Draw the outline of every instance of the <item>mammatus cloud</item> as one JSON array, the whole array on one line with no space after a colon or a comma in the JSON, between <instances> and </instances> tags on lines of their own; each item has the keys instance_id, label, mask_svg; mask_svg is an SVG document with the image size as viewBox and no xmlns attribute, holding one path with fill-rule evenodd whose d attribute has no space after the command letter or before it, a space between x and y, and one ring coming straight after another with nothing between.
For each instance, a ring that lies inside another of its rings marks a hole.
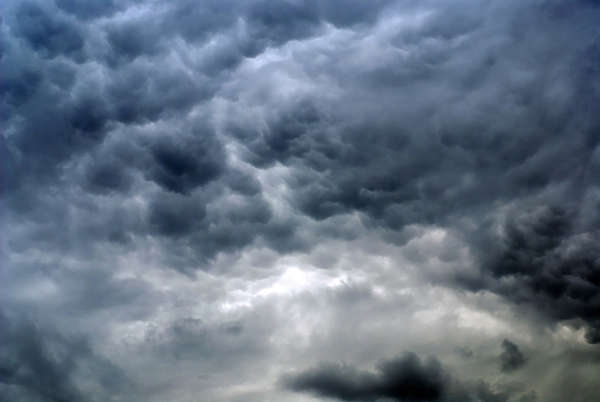
<instances>
[{"instance_id":1,"label":"mammatus cloud","mask_svg":"<svg viewBox=\"0 0 600 402\"><path fill-rule=\"evenodd\" d=\"M282 401L328 397L347 400L534 401L562 402L575 393L582 402L594 401L600 362L595 351L600 340L600 119L597 112L600 101L600 9L597 1L534 1L293 0L145 1L4 0L0 5L0 258L1 305L0 400L125 401L208 401ZM402 349L415 353L375 362ZM498 371L498 343L503 347Z\"/></svg>"}]
</instances>

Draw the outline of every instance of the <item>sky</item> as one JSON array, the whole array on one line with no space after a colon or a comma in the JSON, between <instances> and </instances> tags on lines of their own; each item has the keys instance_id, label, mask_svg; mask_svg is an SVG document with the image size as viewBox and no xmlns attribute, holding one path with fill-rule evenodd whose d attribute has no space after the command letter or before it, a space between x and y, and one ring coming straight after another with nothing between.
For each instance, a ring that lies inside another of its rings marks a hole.
<instances>
[{"instance_id":1,"label":"sky","mask_svg":"<svg viewBox=\"0 0 600 402\"><path fill-rule=\"evenodd\" d=\"M600 375L600 2L593 0L170 0L3 0L0 11L0 402L308 402L331 401L390 402L597 402Z\"/></svg>"}]
</instances>

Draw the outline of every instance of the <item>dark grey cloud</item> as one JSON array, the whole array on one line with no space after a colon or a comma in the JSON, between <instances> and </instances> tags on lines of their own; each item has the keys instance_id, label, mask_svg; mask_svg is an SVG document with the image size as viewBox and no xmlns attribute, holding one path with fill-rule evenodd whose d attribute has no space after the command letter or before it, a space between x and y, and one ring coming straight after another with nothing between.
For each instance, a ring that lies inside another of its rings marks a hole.
<instances>
[{"instance_id":1,"label":"dark grey cloud","mask_svg":"<svg viewBox=\"0 0 600 402\"><path fill-rule=\"evenodd\" d=\"M201 186L218 177L223 169L224 155L220 144L208 133L198 133L187 142L177 137L151 145L152 167L152 180L167 190L179 193L187 193L197 187Z\"/></svg>"},{"instance_id":2,"label":"dark grey cloud","mask_svg":"<svg viewBox=\"0 0 600 402\"><path fill-rule=\"evenodd\" d=\"M323 397L346 401L377 401L381 400L404 401L458 401L507 402L516 396L514 391L509 389L505 391L491 389L490 385L484 381L465 383L457 382L448 371L444 369L436 359L423 360L413 353L407 353L396 358L382 361L378 366L376 372L358 370L351 366L336 364L328 364L284 377L282 381L285 387L298 392L309 392ZM521 400L526 400L535 394L531 392L520 396Z\"/></svg>"},{"instance_id":3,"label":"dark grey cloud","mask_svg":"<svg viewBox=\"0 0 600 402\"><path fill-rule=\"evenodd\" d=\"M408 354L397 359L382 362L378 368L379 374L359 371L351 367L340 365L326 365L291 377L286 380L287 386L291 389L297 391L309 391L324 396L348 401L359 400L373 400L383 398L390 398L394 400L413 400L418 401L433 400L439 400L443 392L445 379L441 367L438 362L434 360L424 363L414 354Z\"/></svg>"},{"instance_id":4,"label":"dark grey cloud","mask_svg":"<svg viewBox=\"0 0 600 402\"><path fill-rule=\"evenodd\" d=\"M509 372L514 371L524 366L527 360L517 345L505 338L502 342L502 347L503 351L500 355L500 367L503 372Z\"/></svg>"},{"instance_id":5,"label":"dark grey cloud","mask_svg":"<svg viewBox=\"0 0 600 402\"><path fill-rule=\"evenodd\" d=\"M586 338L589 343L597 343L598 305L599 284L598 279L598 232L591 216L586 217L578 216L576 210L559 207L538 206L534 208L513 212L503 226L503 235L490 238L492 244L483 248L482 264L484 272L491 277L480 284L480 288L488 288L518 303L530 304L550 317L557 320L582 320L587 327Z\"/></svg>"}]
</instances>

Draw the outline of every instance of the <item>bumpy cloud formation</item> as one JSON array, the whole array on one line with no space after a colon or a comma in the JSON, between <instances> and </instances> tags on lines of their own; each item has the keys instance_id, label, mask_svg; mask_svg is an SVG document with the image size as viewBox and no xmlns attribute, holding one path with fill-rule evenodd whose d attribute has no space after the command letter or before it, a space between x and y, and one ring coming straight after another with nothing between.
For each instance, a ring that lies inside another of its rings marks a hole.
<instances>
[{"instance_id":1,"label":"bumpy cloud formation","mask_svg":"<svg viewBox=\"0 0 600 402\"><path fill-rule=\"evenodd\" d=\"M0 280L1 326L9 329L0 334L0 400L174 400L250 401L329 397L350 400L532 400L563 401L566 390L577 389L583 402L593 401L599 365L595 351L600 340L600 121L600 8L597 1L435 0L284 0L129 1L5 0L0 5ZM439 357L427 362L412 354L385 361L373 371L360 369L399 349ZM306 371L318 361L348 361ZM549 379L540 377L545 364L556 368ZM288 370L287 389L274 385ZM499 373L497 346L503 344Z\"/></svg>"},{"instance_id":2,"label":"bumpy cloud formation","mask_svg":"<svg viewBox=\"0 0 600 402\"><path fill-rule=\"evenodd\" d=\"M378 368L380 373L361 372L349 367L330 365L326 365L316 369L302 373L287 379L287 385L292 389L299 391L312 391L322 395L350 401L357 400L372 400L380 398L392 398L396 400L439 400L443 389L445 380L439 363L433 360L423 364L415 354L408 354L398 359L383 362Z\"/></svg>"},{"instance_id":3,"label":"bumpy cloud formation","mask_svg":"<svg viewBox=\"0 0 600 402\"><path fill-rule=\"evenodd\" d=\"M568 26L575 18L585 26L588 22L582 10L564 16L565 9L549 1L538 6L524 5L509 11L491 5L459 12L461 24L445 25L448 9L425 20L423 24L377 38L356 36L341 43L358 48L363 56L379 60L356 71L350 67L354 54L319 48L319 55L342 63L313 65L310 52L299 53L297 62L305 73L329 69L332 92L341 92L330 101L309 93L274 112L265 110L265 120L254 124L245 118L233 123L232 131L245 149L246 160L258 167L280 163L292 168L292 201L295 207L317 221L358 210L374 225L397 230L412 224L428 224L455 227L468 238L475 253L482 256L481 275L511 279L516 288L504 292L496 281L490 285L465 283L469 288L486 289L512 296L528 289L527 300L538 308L551 304L547 315L554 319L581 319L589 326L587 340L595 343L598 305L597 257L594 245L598 235L598 123L593 111L600 97L596 87L587 84L596 80L597 36L578 37ZM519 225L519 229L504 228L505 235L497 236L496 225ZM535 245L538 229L550 242ZM540 37L537 33L550 24L556 31ZM501 268L518 253L513 270ZM534 204L541 207L528 218L524 217ZM382 49L366 48L377 39ZM570 252L557 256L559 244ZM514 214L502 220L508 206ZM502 23L493 24L486 20L492 16ZM559 61L553 56L560 48L562 56ZM548 219L547 228L525 228L529 225L545 226ZM516 219L526 219L522 224L510 223ZM492 237L487 244L481 244L480 239ZM550 65L542 65L544 59L554 60ZM500 255L497 261L490 261L490 255ZM595 16L597 8L585 8ZM570 48L565 41L579 44ZM515 246L523 250L504 250ZM537 218L541 223L526 223ZM545 219L542 214L558 216ZM535 56L522 58L527 52Z\"/></svg>"}]
</instances>

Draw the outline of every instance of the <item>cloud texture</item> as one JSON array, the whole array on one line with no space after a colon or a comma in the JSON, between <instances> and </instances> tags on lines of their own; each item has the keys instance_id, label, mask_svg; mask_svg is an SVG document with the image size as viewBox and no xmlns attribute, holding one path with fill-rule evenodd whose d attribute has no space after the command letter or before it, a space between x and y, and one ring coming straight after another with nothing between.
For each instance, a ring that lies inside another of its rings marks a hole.
<instances>
[{"instance_id":1,"label":"cloud texture","mask_svg":"<svg viewBox=\"0 0 600 402\"><path fill-rule=\"evenodd\" d=\"M306 1L140 1L6 0L0 6L0 284L0 327L0 401L198 401L276 401L299 400L563 401L574 394L582 402L593 401L600 365L600 126L600 6L591 0L479 1L348 0Z\"/></svg>"}]
</instances>

